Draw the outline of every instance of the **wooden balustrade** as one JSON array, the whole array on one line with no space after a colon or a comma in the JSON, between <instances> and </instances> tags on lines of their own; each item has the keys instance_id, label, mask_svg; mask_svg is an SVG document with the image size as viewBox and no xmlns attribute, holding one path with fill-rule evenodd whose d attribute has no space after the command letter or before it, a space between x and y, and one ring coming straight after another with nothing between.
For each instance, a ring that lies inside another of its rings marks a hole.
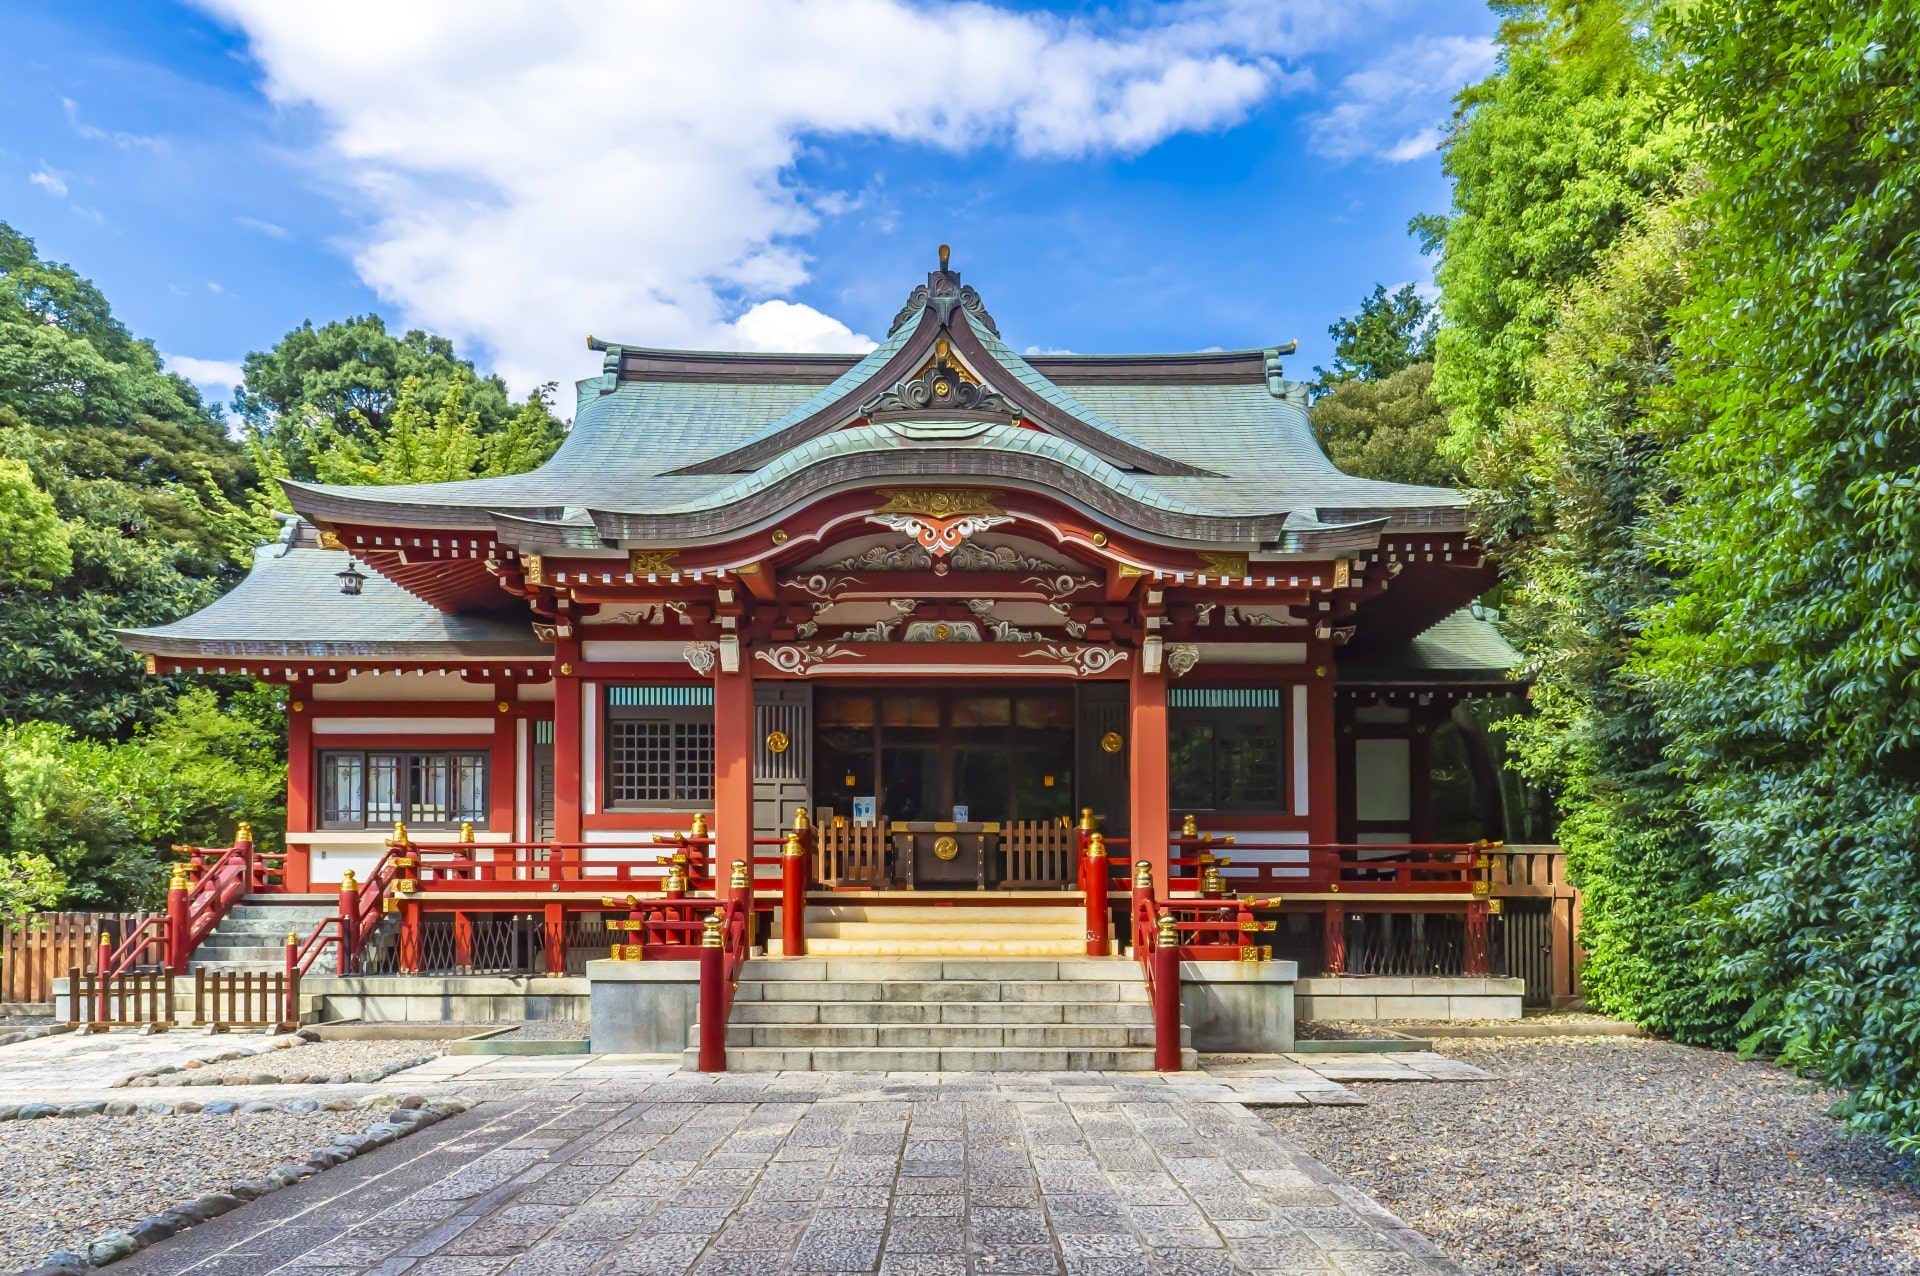
<instances>
[{"instance_id":1,"label":"wooden balustrade","mask_svg":"<svg viewBox=\"0 0 1920 1276\"><path fill-rule=\"evenodd\" d=\"M888 882L887 860L891 847L891 838L885 826L877 822L872 824L834 823L815 830L814 880L830 887L844 885L883 886Z\"/></svg>"},{"instance_id":2,"label":"wooden balustrade","mask_svg":"<svg viewBox=\"0 0 1920 1276\"><path fill-rule=\"evenodd\" d=\"M1011 889L1067 889L1077 880L1076 858L1079 853L1079 832L1068 822L1054 821L1013 821L1006 824L999 835L1002 861L999 885Z\"/></svg>"}]
</instances>

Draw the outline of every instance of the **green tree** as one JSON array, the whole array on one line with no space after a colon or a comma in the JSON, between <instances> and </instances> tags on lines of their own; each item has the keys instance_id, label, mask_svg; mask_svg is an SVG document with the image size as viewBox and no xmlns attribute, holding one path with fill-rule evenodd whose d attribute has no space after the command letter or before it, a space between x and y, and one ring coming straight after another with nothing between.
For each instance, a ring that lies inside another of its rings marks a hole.
<instances>
[{"instance_id":1,"label":"green tree","mask_svg":"<svg viewBox=\"0 0 1920 1276\"><path fill-rule=\"evenodd\" d=\"M22 461L0 460L0 585L19 586L25 585L50 586L73 570L71 536L54 505L52 498L33 481L32 473Z\"/></svg>"},{"instance_id":2,"label":"green tree","mask_svg":"<svg viewBox=\"0 0 1920 1276\"><path fill-rule=\"evenodd\" d=\"M1651 207L1617 239L1592 274L1563 291L1543 350L1528 369L1531 397L1501 413L1474 453L1478 527L1503 564L1506 633L1526 657L1532 712L1505 721L1522 771L1559 789L1565 816L1557 833L1584 898L1581 942L1591 955L1583 975L1587 999L1595 1007L1688 1042L1728 1046L1746 1004L1738 989L1715 977L1704 938L1711 929L1718 876L1679 775L1664 760L1669 741L1646 690L1623 672L1641 631L1643 611L1672 595L1673 576L1649 546L1648 510L1671 492L1662 461L1698 420L1671 395L1672 354L1667 315L1687 298L1693 283L1687 266L1706 233L1695 203Z\"/></svg>"},{"instance_id":3,"label":"green tree","mask_svg":"<svg viewBox=\"0 0 1920 1276\"><path fill-rule=\"evenodd\" d=\"M62 573L0 580L0 717L48 719L100 737L120 737L176 699L181 681L151 679L113 636L113 628L165 623L203 606L240 578L251 543L269 531L244 508L255 473L245 453L186 381L165 371L150 343L135 339L116 321L100 292L68 267L40 260L31 241L0 222L0 459L9 463L8 504L26 498L17 478L23 466L33 487L50 499L70 556ZM44 527L44 508L36 501L35 525Z\"/></svg>"},{"instance_id":4,"label":"green tree","mask_svg":"<svg viewBox=\"0 0 1920 1276\"><path fill-rule=\"evenodd\" d=\"M1690 116L1662 94L1666 55L1646 21L1654 0L1547 0L1543 3L1495 5L1506 17L1499 34L1501 60L1496 74L1460 94L1457 121L1443 149L1443 166L1453 180L1452 207L1446 215L1415 218L1412 229L1439 259L1435 274L1441 290L1434 393L1452 409L1449 449L1466 457L1504 409L1528 397L1530 365L1543 348L1563 287L1592 272L1620 232L1652 201L1670 195L1696 143Z\"/></svg>"},{"instance_id":5,"label":"green tree","mask_svg":"<svg viewBox=\"0 0 1920 1276\"><path fill-rule=\"evenodd\" d=\"M1336 342L1332 369L1317 368L1317 388L1323 392L1350 380L1382 381L1416 363L1432 363L1437 326L1434 307L1419 295L1414 285L1408 283L1389 295L1384 285L1376 284L1372 293L1363 300L1358 315L1339 319L1327 329Z\"/></svg>"},{"instance_id":6,"label":"green tree","mask_svg":"<svg viewBox=\"0 0 1920 1276\"><path fill-rule=\"evenodd\" d=\"M1688 57L1678 88L1713 138L1703 208L1714 224L1695 265L1696 294L1676 319L1676 404L1700 406L1707 419L1670 460L1675 496L1660 507L1656 528L1664 563L1684 576L1675 596L1656 611L1634 673L1652 689L1725 879L1716 916L1721 974L1754 1000L1752 1039L1849 1091L1853 1125L1920 1151L1920 778L1920 326L1920 10L1901 2L1699 0L1677 13L1674 36Z\"/></svg>"},{"instance_id":7,"label":"green tree","mask_svg":"<svg viewBox=\"0 0 1920 1276\"><path fill-rule=\"evenodd\" d=\"M289 476L305 480L317 479L324 458L310 446L317 438L352 440L370 458L384 438L401 423L399 411L404 388L412 382L408 405L434 419L445 411L450 396L459 400L455 415L471 418L473 434L484 440L517 429L527 436L525 417L538 404L538 435L548 440L543 461L564 434L564 427L551 413L551 386L541 388L517 409L499 376L480 376L471 361L459 358L450 340L415 329L398 338L389 334L380 316L369 314L315 328L311 321L286 334L272 349L247 355L243 385L236 390L233 405L260 443L282 453Z\"/></svg>"},{"instance_id":8,"label":"green tree","mask_svg":"<svg viewBox=\"0 0 1920 1276\"><path fill-rule=\"evenodd\" d=\"M437 411L429 412L421 397L418 378L407 378L402 384L384 431L376 432L362 419L359 435L343 433L321 414L311 413L301 435L301 446L312 459L315 477L323 483L379 485L445 482L515 473L536 467L549 456L559 439L547 403L551 385L538 388L499 432L482 437L478 412L467 409L463 382L450 386ZM264 438L257 441L264 467L274 467Z\"/></svg>"},{"instance_id":9,"label":"green tree","mask_svg":"<svg viewBox=\"0 0 1920 1276\"><path fill-rule=\"evenodd\" d=\"M1434 364L1420 361L1400 368L1381 380L1361 379L1342 381L1312 404L1310 416L1318 442L1337 466L1349 474L1386 481L1439 486L1456 486L1462 477L1459 465L1439 450L1447 431L1447 412L1431 392Z\"/></svg>"}]
</instances>

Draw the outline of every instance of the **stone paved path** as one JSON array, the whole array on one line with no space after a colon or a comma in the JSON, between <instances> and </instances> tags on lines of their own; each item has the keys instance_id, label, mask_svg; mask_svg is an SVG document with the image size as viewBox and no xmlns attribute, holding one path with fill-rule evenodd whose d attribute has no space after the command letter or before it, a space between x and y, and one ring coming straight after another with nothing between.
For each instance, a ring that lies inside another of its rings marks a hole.
<instances>
[{"instance_id":1,"label":"stone paved path","mask_svg":"<svg viewBox=\"0 0 1920 1276\"><path fill-rule=\"evenodd\" d=\"M148 1249L115 1269L122 1276L254 1276L400 1276L766 1276L877 1273L881 1276L1195 1276L1459 1272L1430 1243L1274 1133L1233 1098L1231 1086L1138 1074L877 1074L663 1075L653 1080L582 1068L554 1080L497 1083L498 1097L461 1117Z\"/></svg>"}]
</instances>

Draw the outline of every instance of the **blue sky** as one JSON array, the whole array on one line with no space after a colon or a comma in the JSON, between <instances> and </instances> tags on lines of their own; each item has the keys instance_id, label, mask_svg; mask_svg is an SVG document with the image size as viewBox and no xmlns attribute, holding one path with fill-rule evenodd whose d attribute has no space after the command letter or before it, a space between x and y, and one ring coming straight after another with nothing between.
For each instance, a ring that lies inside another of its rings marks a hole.
<instances>
[{"instance_id":1,"label":"blue sky","mask_svg":"<svg viewBox=\"0 0 1920 1276\"><path fill-rule=\"evenodd\" d=\"M0 217L100 284L123 320L224 398L232 364L296 326L368 310L445 333L517 388L594 373L584 334L643 344L762 348L855 348L878 336L944 240L1016 348L1092 351L1258 346L1298 337L1297 375L1329 357L1326 327L1375 284L1427 280L1429 267L1404 229L1413 213L1444 210L1447 190L1432 145L1458 87L1488 71L1494 20L1479 2L1210 0L1129 6L917 5L901 0L765 0L765 4L629 7L560 0L515 11L423 1L286 6L263 0L75 5L0 0L0 28L14 73L0 80Z\"/></svg>"}]
</instances>

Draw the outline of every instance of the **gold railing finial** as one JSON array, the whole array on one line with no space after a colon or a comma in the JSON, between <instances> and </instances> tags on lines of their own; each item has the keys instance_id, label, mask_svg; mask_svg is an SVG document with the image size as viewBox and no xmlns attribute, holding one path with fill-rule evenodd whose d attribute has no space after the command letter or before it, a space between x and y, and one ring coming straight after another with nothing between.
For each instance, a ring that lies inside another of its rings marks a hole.
<instances>
[{"instance_id":1,"label":"gold railing finial","mask_svg":"<svg viewBox=\"0 0 1920 1276\"><path fill-rule=\"evenodd\" d=\"M1179 944L1178 929L1176 918L1171 912L1162 912L1158 918L1156 926L1156 946L1162 949L1177 948Z\"/></svg>"},{"instance_id":2,"label":"gold railing finial","mask_svg":"<svg viewBox=\"0 0 1920 1276\"><path fill-rule=\"evenodd\" d=\"M804 857L805 853L801 840L797 832L791 832L787 835L783 848L783 857Z\"/></svg>"},{"instance_id":3,"label":"gold railing finial","mask_svg":"<svg viewBox=\"0 0 1920 1276\"><path fill-rule=\"evenodd\" d=\"M724 948L723 925L720 912L716 911L706 918L703 924L702 948Z\"/></svg>"},{"instance_id":4,"label":"gold railing finial","mask_svg":"<svg viewBox=\"0 0 1920 1276\"><path fill-rule=\"evenodd\" d=\"M748 863L743 860L736 860L732 865L730 877L730 887L736 890L746 888L749 883Z\"/></svg>"},{"instance_id":5,"label":"gold railing finial","mask_svg":"<svg viewBox=\"0 0 1920 1276\"><path fill-rule=\"evenodd\" d=\"M356 875L352 869L345 869L342 874L341 887L343 892L357 889Z\"/></svg>"},{"instance_id":6,"label":"gold railing finial","mask_svg":"<svg viewBox=\"0 0 1920 1276\"><path fill-rule=\"evenodd\" d=\"M1103 835L1096 831L1090 835L1087 855L1088 859L1106 859L1108 854Z\"/></svg>"},{"instance_id":7,"label":"gold railing finial","mask_svg":"<svg viewBox=\"0 0 1920 1276\"><path fill-rule=\"evenodd\" d=\"M1197 823L1194 815L1190 813L1183 816L1181 831L1181 836L1190 838L1198 836Z\"/></svg>"},{"instance_id":8,"label":"gold railing finial","mask_svg":"<svg viewBox=\"0 0 1920 1276\"><path fill-rule=\"evenodd\" d=\"M805 806L797 807L793 819L792 828L796 831L805 831L811 828L810 820Z\"/></svg>"},{"instance_id":9,"label":"gold railing finial","mask_svg":"<svg viewBox=\"0 0 1920 1276\"><path fill-rule=\"evenodd\" d=\"M189 885L185 863L176 863L172 867L168 890L189 890Z\"/></svg>"},{"instance_id":10,"label":"gold railing finial","mask_svg":"<svg viewBox=\"0 0 1920 1276\"><path fill-rule=\"evenodd\" d=\"M1097 827L1092 807L1083 807L1079 824L1080 830L1091 832Z\"/></svg>"},{"instance_id":11,"label":"gold railing finial","mask_svg":"<svg viewBox=\"0 0 1920 1276\"><path fill-rule=\"evenodd\" d=\"M235 837L236 844L242 841L252 843L253 835L249 821L240 821L237 827Z\"/></svg>"},{"instance_id":12,"label":"gold railing finial","mask_svg":"<svg viewBox=\"0 0 1920 1276\"><path fill-rule=\"evenodd\" d=\"M392 838L391 840L396 844L404 846L410 844L407 828L403 822L396 821Z\"/></svg>"},{"instance_id":13,"label":"gold railing finial","mask_svg":"<svg viewBox=\"0 0 1920 1276\"><path fill-rule=\"evenodd\" d=\"M708 830L705 813L696 813L693 817L691 830L689 835L696 838L708 836Z\"/></svg>"},{"instance_id":14,"label":"gold railing finial","mask_svg":"<svg viewBox=\"0 0 1920 1276\"><path fill-rule=\"evenodd\" d=\"M1152 866L1149 860L1141 859L1136 862L1134 870L1133 884L1135 889L1151 891L1152 887Z\"/></svg>"},{"instance_id":15,"label":"gold railing finial","mask_svg":"<svg viewBox=\"0 0 1920 1276\"><path fill-rule=\"evenodd\" d=\"M460 827L460 843L473 843L475 839L474 827L471 821L463 821Z\"/></svg>"}]
</instances>

